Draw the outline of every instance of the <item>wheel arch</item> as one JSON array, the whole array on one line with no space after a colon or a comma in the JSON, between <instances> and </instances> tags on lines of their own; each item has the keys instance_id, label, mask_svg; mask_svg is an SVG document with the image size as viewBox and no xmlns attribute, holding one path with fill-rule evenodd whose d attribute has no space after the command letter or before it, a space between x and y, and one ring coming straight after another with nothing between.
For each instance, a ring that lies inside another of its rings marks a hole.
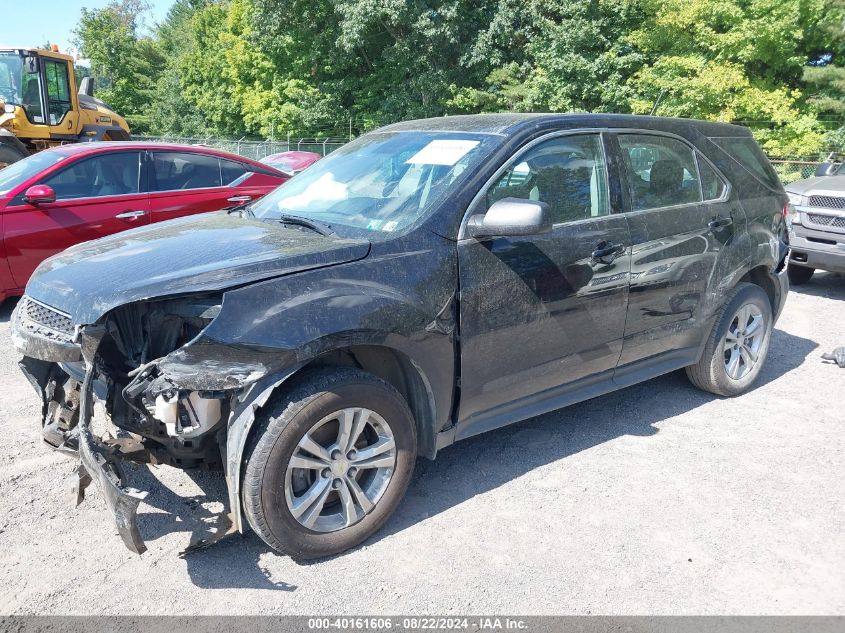
<instances>
[{"instance_id":1,"label":"wheel arch","mask_svg":"<svg viewBox=\"0 0 845 633\"><path fill-rule=\"evenodd\" d=\"M393 386L407 402L413 416L417 434L417 454L433 459L436 454L436 401L430 381L421 367L402 351L388 346L371 344L352 344L337 347L296 363L292 366L267 376L250 386L239 398L231 414L225 448L223 452L230 505L235 525L240 532L245 531L242 513L241 493L244 463L243 459L245 447L256 430L255 419L273 395L310 367L351 366L360 368L377 376Z\"/></svg>"},{"instance_id":2,"label":"wheel arch","mask_svg":"<svg viewBox=\"0 0 845 633\"><path fill-rule=\"evenodd\" d=\"M383 345L361 344L341 347L322 354L308 361L287 380L310 368L332 366L350 366L357 367L380 378L395 388L406 401L414 418L417 434L418 454L433 459L436 452L435 439L436 415L437 407L431 383L422 368L402 351Z\"/></svg>"},{"instance_id":3,"label":"wheel arch","mask_svg":"<svg viewBox=\"0 0 845 633\"><path fill-rule=\"evenodd\" d=\"M779 288L768 267L761 265L747 271L736 283L747 282L758 286L762 288L766 294L769 300L773 315L779 314L779 305L782 300L779 294Z\"/></svg>"}]
</instances>

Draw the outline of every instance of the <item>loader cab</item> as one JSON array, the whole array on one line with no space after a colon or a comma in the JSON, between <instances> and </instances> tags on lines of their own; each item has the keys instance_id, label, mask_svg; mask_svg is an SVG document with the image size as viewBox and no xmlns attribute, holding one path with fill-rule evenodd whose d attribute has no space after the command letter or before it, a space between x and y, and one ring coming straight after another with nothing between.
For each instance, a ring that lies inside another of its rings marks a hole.
<instances>
[{"instance_id":1,"label":"loader cab","mask_svg":"<svg viewBox=\"0 0 845 633\"><path fill-rule=\"evenodd\" d=\"M131 137L127 122L106 104L93 97L93 80L83 83L77 93L74 72L73 58L55 50L8 48L0 50L0 168L24 158L30 154L53 146L80 141L128 141Z\"/></svg>"},{"instance_id":2,"label":"loader cab","mask_svg":"<svg viewBox=\"0 0 845 633\"><path fill-rule=\"evenodd\" d=\"M0 99L4 104L1 126L9 128L20 138L65 140L72 135L75 139L79 132L78 102L74 87L75 83L72 66L72 58L53 51L24 49L0 50ZM11 116L11 126L5 124Z\"/></svg>"}]
</instances>

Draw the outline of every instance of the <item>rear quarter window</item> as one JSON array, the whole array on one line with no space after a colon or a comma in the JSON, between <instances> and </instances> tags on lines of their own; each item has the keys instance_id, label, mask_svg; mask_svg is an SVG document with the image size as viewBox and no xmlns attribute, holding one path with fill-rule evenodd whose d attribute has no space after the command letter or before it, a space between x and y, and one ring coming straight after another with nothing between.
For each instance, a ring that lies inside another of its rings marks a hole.
<instances>
[{"instance_id":1,"label":"rear quarter window","mask_svg":"<svg viewBox=\"0 0 845 633\"><path fill-rule=\"evenodd\" d=\"M236 186L242 183L252 172L247 165L238 162L225 159L219 159L220 163L223 186Z\"/></svg>"},{"instance_id":2,"label":"rear quarter window","mask_svg":"<svg viewBox=\"0 0 845 633\"><path fill-rule=\"evenodd\" d=\"M781 189L781 183L774 170L754 139L750 137L711 137L710 140L764 184L773 189Z\"/></svg>"}]
</instances>

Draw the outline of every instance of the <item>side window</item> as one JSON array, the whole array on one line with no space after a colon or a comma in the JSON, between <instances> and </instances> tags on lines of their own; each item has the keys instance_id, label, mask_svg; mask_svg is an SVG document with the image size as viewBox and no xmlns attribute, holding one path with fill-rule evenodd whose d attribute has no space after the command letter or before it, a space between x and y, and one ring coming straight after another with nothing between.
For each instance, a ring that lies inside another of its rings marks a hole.
<instances>
[{"instance_id":1,"label":"side window","mask_svg":"<svg viewBox=\"0 0 845 633\"><path fill-rule=\"evenodd\" d=\"M778 190L781 186L780 180L766 157L756 142L752 137L717 137L709 139L718 146L765 184Z\"/></svg>"},{"instance_id":2,"label":"side window","mask_svg":"<svg viewBox=\"0 0 845 633\"><path fill-rule=\"evenodd\" d=\"M633 210L642 210L670 206L701 201L698 173L693 150L687 144L675 139L655 135L637 134L620 134L618 138L622 151L627 183L631 196Z\"/></svg>"},{"instance_id":3,"label":"side window","mask_svg":"<svg viewBox=\"0 0 845 633\"><path fill-rule=\"evenodd\" d=\"M222 177L222 184L225 186L236 186L249 175L252 173L249 169L247 165L234 161L223 159L219 159Z\"/></svg>"},{"instance_id":4,"label":"side window","mask_svg":"<svg viewBox=\"0 0 845 633\"><path fill-rule=\"evenodd\" d=\"M22 69L21 104L23 106L29 121L35 124L44 124L45 120L43 115L41 97L41 82L39 76L40 70L38 64L32 65L24 63Z\"/></svg>"},{"instance_id":5,"label":"side window","mask_svg":"<svg viewBox=\"0 0 845 633\"><path fill-rule=\"evenodd\" d=\"M59 124L72 107L69 84L68 70L66 63L45 60L45 71L47 83L47 87L49 114L49 125L55 125Z\"/></svg>"},{"instance_id":6,"label":"side window","mask_svg":"<svg viewBox=\"0 0 845 633\"><path fill-rule=\"evenodd\" d=\"M154 181L151 191L165 191L186 190L221 186L221 174L220 163L216 157L185 152L158 152L153 154L152 160Z\"/></svg>"},{"instance_id":7,"label":"side window","mask_svg":"<svg viewBox=\"0 0 845 633\"><path fill-rule=\"evenodd\" d=\"M139 171L140 161L138 152L118 152L104 154L78 161L44 180L42 184L48 185L56 191L56 200L134 194L139 192Z\"/></svg>"},{"instance_id":8,"label":"side window","mask_svg":"<svg viewBox=\"0 0 845 633\"><path fill-rule=\"evenodd\" d=\"M501 176L487 192L487 208L498 200L509 197L541 201L550 206L553 223L559 223L606 215L609 213L608 192L605 164L601 138L596 133L561 137L543 142L517 158L515 163Z\"/></svg>"},{"instance_id":9,"label":"side window","mask_svg":"<svg viewBox=\"0 0 845 633\"><path fill-rule=\"evenodd\" d=\"M705 201L720 199L724 193L726 188L726 184L710 165L707 161L697 155L697 159L701 181L703 197Z\"/></svg>"}]
</instances>

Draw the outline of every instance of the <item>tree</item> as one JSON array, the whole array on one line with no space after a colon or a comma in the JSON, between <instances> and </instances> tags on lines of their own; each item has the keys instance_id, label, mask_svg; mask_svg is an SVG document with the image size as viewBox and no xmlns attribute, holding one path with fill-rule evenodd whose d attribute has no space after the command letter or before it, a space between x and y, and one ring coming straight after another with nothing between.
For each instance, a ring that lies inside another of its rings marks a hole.
<instances>
[{"instance_id":1,"label":"tree","mask_svg":"<svg viewBox=\"0 0 845 633\"><path fill-rule=\"evenodd\" d=\"M151 109L156 97L156 84L166 61L152 38L138 36L139 17L149 6L141 0L115 0L102 9L82 9L82 14L75 32L75 42L82 56L90 60L91 70L97 81L98 97L107 102L119 113L127 118L135 133L143 132L149 129L154 115Z\"/></svg>"},{"instance_id":2,"label":"tree","mask_svg":"<svg viewBox=\"0 0 845 633\"><path fill-rule=\"evenodd\" d=\"M626 38L644 56L644 63L628 83L634 93L631 103L632 112L722 120L765 124L752 129L768 153L779 155L803 155L816 152L822 143L823 133L812 109L807 107L799 85L809 52L819 45L818 16L824 12L824 0L641 0L649 19Z\"/></svg>"},{"instance_id":3,"label":"tree","mask_svg":"<svg viewBox=\"0 0 845 633\"><path fill-rule=\"evenodd\" d=\"M505 109L523 111L628 111L629 91L626 81L637 68L640 58L623 39L644 17L637 0L572 0L532 1L504 0L472 48L472 61L490 60L492 65L483 90L468 87L458 90L450 105L466 111Z\"/></svg>"}]
</instances>

